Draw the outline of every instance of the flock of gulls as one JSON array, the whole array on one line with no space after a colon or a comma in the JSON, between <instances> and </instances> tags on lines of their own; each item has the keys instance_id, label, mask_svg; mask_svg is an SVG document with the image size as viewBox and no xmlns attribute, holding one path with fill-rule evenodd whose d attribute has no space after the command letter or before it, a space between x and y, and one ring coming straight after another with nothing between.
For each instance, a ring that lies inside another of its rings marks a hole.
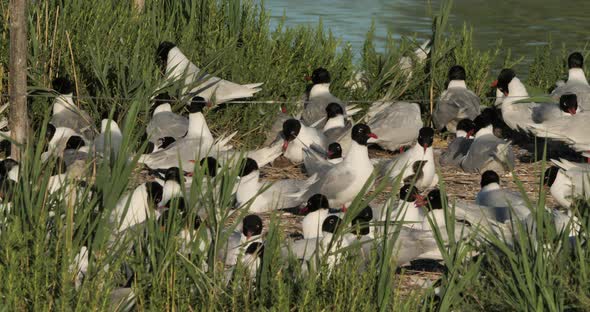
<instances>
[{"instance_id":1,"label":"flock of gulls","mask_svg":"<svg viewBox=\"0 0 590 312\"><path fill-rule=\"evenodd\" d=\"M512 69L503 69L492 86L498 89L495 107L482 107L479 97L468 89L465 69L458 65L449 68L447 89L441 94L432 117L434 128L424 124L419 104L406 102L379 101L372 104L362 117L360 107L349 106L330 93L330 74L325 68L316 68L310 78L312 85L306 92L299 110L294 115L282 110L272 126L264 147L253 150L236 150L229 143L233 135L215 137L209 129L203 112L208 106L250 97L260 90L261 83L242 85L205 74L188 59L174 43L162 42L157 49L157 58L167 83L180 83L182 96L173 97L166 93L158 94L152 98L151 117L146 129L144 147L138 162L149 168L152 178L131 190L120 198L109 219L113 225L112 241L120 239L151 219L165 226L173 218L185 225L178 236L183 253L204 253L211 242L205 239L194 245L190 244L199 230L211 235L204 220L208 210L190 202L187 196L195 186L203 193L209 184L197 179L194 170L204 170L204 180L215 179L221 167L236 168L239 176L231 192L235 199L235 212L248 212L236 219L227 246L220 246L220 260L226 264L228 282L234 267L241 263L255 275L264 251L264 226L259 214L275 211L303 216L301 223L302 233L283 242L282 255L296 257L307 270L315 263L314 259L326 257L329 269L342 260L339 249L359 244L364 257L373 250L385 247L379 238L389 231L399 231L393 253L401 266L415 259L443 260L434 236L435 226L448 238L444 206L454 207L457 236L466 231L485 231L509 238L516 222L532 229L535 219L521 194L502 187L501 178L512 171L515 165L512 137L498 137L493 129L503 123L514 136L526 141L541 137L587 156L590 147L590 87L584 75L582 54L574 53L569 56L569 78L558 83L548 103L532 103L525 87ZM124 137L114 117L105 115L97 132L89 115L75 105L71 80L58 78L52 82L57 94L54 100L52 117L47 129L47 148L42 160L56 160L60 162L49 182L49 192L70 196L69 189L83 186L72 181L86 178L71 173L91 161L118 156ZM589 198L584 188L590 165L556 157L545 173L544 181L563 210L545 209L558 230L566 230L575 236L577 219L567 210L577 198ZM474 203L446 198L437 187L442 177L437 174L437 166L453 166L481 176L480 190ZM309 178L303 180L287 179L270 182L261 177L261 169L281 156L300 166ZM349 210L355 198L371 191L381 180L391 185L399 183L399 195L385 202L374 201L362 209ZM18 162L8 158L0 162L0 172L4 201L11 199L10 191L15 183L20 183ZM69 268L76 276L76 285L82 284L92 257L85 245ZM437 163L434 156L433 144L436 131L452 133L452 139ZM369 158L369 145L397 153L393 158ZM185 102L189 118L173 111L173 105Z\"/></svg>"}]
</instances>

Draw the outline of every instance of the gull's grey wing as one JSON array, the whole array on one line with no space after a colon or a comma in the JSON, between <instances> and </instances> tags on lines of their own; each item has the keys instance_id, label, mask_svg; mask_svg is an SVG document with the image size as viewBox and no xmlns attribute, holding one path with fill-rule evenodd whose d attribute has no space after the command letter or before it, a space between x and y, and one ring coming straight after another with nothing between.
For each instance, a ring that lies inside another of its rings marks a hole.
<instances>
[{"instance_id":1,"label":"gull's grey wing","mask_svg":"<svg viewBox=\"0 0 590 312\"><path fill-rule=\"evenodd\" d=\"M423 124L419 105L415 103L401 102L377 102L373 104L376 107L374 112L371 112L373 106L369 109L371 113L367 123L373 132L379 137L375 142L383 148L390 150L396 150L400 147L409 145L417 139L419 131Z\"/></svg>"},{"instance_id":2,"label":"gull's grey wing","mask_svg":"<svg viewBox=\"0 0 590 312\"><path fill-rule=\"evenodd\" d=\"M95 128L93 124L92 125L92 120L88 113L84 111L65 110L57 114L53 115L50 122L56 127L62 127L69 128L73 130L78 133L82 134L86 139L93 139L95 132Z\"/></svg>"},{"instance_id":3,"label":"gull's grey wing","mask_svg":"<svg viewBox=\"0 0 590 312\"><path fill-rule=\"evenodd\" d=\"M472 92L470 90L457 88L451 88L446 91L438 101L434 112L433 113L433 122L439 131L450 124L454 124L453 129L447 129L453 132L455 131L454 126L462 119L468 118L472 120L480 113L480 99Z\"/></svg>"},{"instance_id":4,"label":"gull's grey wing","mask_svg":"<svg viewBox=\"0 0 590 312\"><path fill-rule=\"evenodd\" d=\"M459 137L454 139L445 151L441 155L439 159L439 163L443 166L459 166L464 158L467 154L474 140L463 137Z\"/></svg>"},{"instance_id":5,"label":"gull's grey wing","mask_svg":"<svg viewBox=\"0 0 590 312\"><path fill-rule=\"evenodd\" d=\"M162 112L153 116L147 126L146 131L150 138L150 142L157 143L158 139L165 137L179 138L183 136L187 133L188 127L188 119L184 117L174 113L170 112Z\"/></svg>"},{"instance_id":6,"label":"gull's grey wing","mask_svg":"<svg viewBox=\"0 0 590 312\"><path fill-rule=\"evenodd\" d=\"M504 172L514 167L514 155L509 143L492 135L487 135L485 136L474 140L467 154L461 163L461 168L466 172L482 172L486 170L493 170L499 173Z\"/></svg>"},{"instance_id":7,"label":"gull's grey wing","mask_svg":"<svg viewBox=\"0 0 590 312\"><path fill-rule=\"evenodd\" d=\"M324 95L311 98L304 103L304 108L301 116L301 120L306 126L310 126L322 119L326 119L326 113L325 108L331 103L336 103L340 104L345 115L346 115L346 105L339 99L331 94L328 93ZM324 121L317 126L318 128L323 127Z\"/></svg>"}]
</instances>

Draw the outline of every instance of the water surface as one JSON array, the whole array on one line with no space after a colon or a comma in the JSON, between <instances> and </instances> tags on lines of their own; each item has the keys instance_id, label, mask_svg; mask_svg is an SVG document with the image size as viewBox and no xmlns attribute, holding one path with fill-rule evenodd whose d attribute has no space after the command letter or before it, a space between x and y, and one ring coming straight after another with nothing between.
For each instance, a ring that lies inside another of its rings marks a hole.
<instances>
[{"instance_id":1,"label":"water surface","mask_svg":"<svg viewBox=\"0 0 590 312\"><path fill-rule=\"evenodd\" d=\"M520 66L521 70L532 60L536 47L547 45L551 38L554 49L558 50L565 42L568 51L583 49L590 40L590 0L522 0L518 1L508 0L455 0L450 20L453 27L459 28L465 23L473 27L475 45L481 49L491 49L495 47L498 40L503 39L503 48L511 48L513 57L525 56L525 62ZM317 23L321 17L326 28L331 28L334 34L351 43L354 50L358 55L371 22L375 22L377 37L377 45L382 48L386 35L390 32L398 39L402 36L416 35L420 39L427 39L431 33L431 19L429 13L429 1L423 0L266 0L265 5L270 14L275 25L286 13L286 25ZM441 0L433 0L432 7L436 11Z\"/></svg>"}]
</instances>

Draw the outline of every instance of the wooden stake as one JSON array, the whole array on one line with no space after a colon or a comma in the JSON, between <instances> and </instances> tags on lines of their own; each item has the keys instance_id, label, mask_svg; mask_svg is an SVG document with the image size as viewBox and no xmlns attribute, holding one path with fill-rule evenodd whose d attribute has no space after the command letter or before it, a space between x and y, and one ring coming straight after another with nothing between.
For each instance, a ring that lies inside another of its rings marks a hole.
<instances>
[{"instance_id":1,"label":"wooden stake","mask_svg":"<svg viewBox=\"0 0 590 312\"><path fill-rule=\"evenodd\" d=\"M26 141L28 131L27 98L27 57L28 53L27 44L27 26L26 9L27 5L26 0L10 0L10 41L9 80L10 107L9 118L9 127L11 131L11 137L13 141L11 153L11 157L16 160L20 160L21 154L21 148Z\"/></svg>"}]
</instances>

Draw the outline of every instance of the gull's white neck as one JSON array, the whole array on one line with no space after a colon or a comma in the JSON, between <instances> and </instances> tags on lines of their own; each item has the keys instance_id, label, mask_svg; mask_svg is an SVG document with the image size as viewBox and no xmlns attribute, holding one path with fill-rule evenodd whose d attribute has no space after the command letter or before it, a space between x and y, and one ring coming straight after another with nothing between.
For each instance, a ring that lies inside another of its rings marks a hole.
<instances>
[{"instance_id":1,"label":"gull's white neck","mask_svg":"<svg viewBox=\"0 0 590 312\"><path fill-rule=\"evenodd\" d=\"M165 204L171 199L177 196L181 196L182 195L181 188L180 184L176 181L169 180L171 181L166 181L163 187L162 201L160 201L164 204Z\"/></svg>"},{"instance_id":2,"label":"gull's white neck","mask_svg":"<svg viewBox=\"0 0 590 312\"><path fill-rule=\"evenodd\" d=\"M161 112L172 112L171 105L168 103L163 103L165 104L160 104L160 105L156 107L153 113L153 116Z\"/></svg>"},{"instance_id":3,"label":"gull's white neck","mask_svg":"<svg viewBox=\"0 0 590 312\"><path fill-rule=\"evenodd\" d=\"M323 236L322 235L322 224L325 219L328 215L328 209L318 209L318 210L310 213L306 215L303 219L301 223L302 225L303 235L305 239L309 239Z\"/></svg>"},{"instance_id":4,"label":"gull's white neck","mask_svg":"<svg viewBox=\"0 0 590 312\"><path fill-rule=\"evenodd\" d=\"M236 192L236 196L237 202L241 204L245 203L257 195L260 189L259 175L259 171L256 170L245 176L240 178Z\"/></svg>"},{"instance_id":5,"label":"gull's white neck","mask_svg":"<svg viewBox=\"0 0 590 312\"><path fill-rule=\"evenodd\" d=\"M456 88L458 88L467 89L467 88L466 84L464 80L451 80L448 85L447 89Z\"/></svg>"},{"instance_id":6,"label":"gull's white neck","mask_svg":"<svg viewBox=\"0 0 590 312\"><path fill-rule=\"evenodd\" d=\"M475 138L477 138L486 135L490 135L488 134L494 135L494 132L493 127L494 126L490 125L486 127L481 129L475 134Z\"/></svg>"},{"instance_id":7,"label":"gull's white neck","mask_svg":"<svg viewBox=\"0 0 590 312\"><path fill-rule=\"evenodd\" d=\"M7 174L9 179L13 181L18 182L19 168L19 166L17 165L13 167L12 167L8 174Z\"/></svg>"},{"instance_id":8,"label":"gull's white neck","mask_svg":"<svg viewBox=\"0 0 590 312\"><path fill-rule=\"evenodd\" d=\"M523 83L516 77L514 77L508 86L509 92L508 97L504 98L503 104L511 104L515 102L523 99L529 97L529 95Z\"/></svg>"},{"instance_id":9,"label":"gull's white neck","mask_svg":"<svg viewBox=\"0 0 590 312\"><path fill-rule=\"evenodd\" d=\"M330 89L329 91L330 84L328 83L324 83L320 84L315 84L310 91L310 98L318 96L321 96L326 94L330 94Z\"/></svg>"},{"instance_id":10,"label":"gull's white neck","mask_svg":"<svg viewBox=\"0 0 590 312\"><path fill-rule=\"evenodd\" d=\"M107 127L111 127L110 128L111 133L116 132L120 132L120 130L117 123L113 120L110 120L110 123L109 120L110 119L103 119L101 122L101 133L106 133L107 131Z\"/></svg>"},{"instance_id":11,"label":"gull's white neck","mask_svg":"<svg viewBox=\"0 0 590 312\"><path fill-rule=\"evenodd\" d=\"M191 63L186 56L182 53L178 47L174 47L169 51L167 60L166 73L170 79L174 79L179 78L183 75L185 75L188 68Z\"/></svg>"},{"instance_id":12,"label":"gull's white neck","mask_svg":"<svg viewBox=\"0 0 590 312\"><path fill-rule=\"evenodd\" d=\"M343 128L345 125L345 120L343 115L340 114L336 116L327 120L326 124L324 126L323 131L326 131L332 129L339 128Z\"/></svg>"},{"instance_id":13,"label":"gull's white neck","mask_svg":"<svg viewBox=\"0 0 590 312\"><path fill-rule=\"evenodd\" d=\"M575 82L580 82L584 84L588 85L588 82L585 76L583 69L579 68L570 68L568 74L568 84L570 81Z\"/></svg>"},{"instance_id":14,"label":"gull's white neck","mask_svg":"<svg viewBox=\"0 0 590 312\"><path fill-rule=\"evenodd\" d=\"M200 112L194 113L189 114L189 124L188 131L186 137L192 139L200 138L207 139L213 141L212 135L207 125L204 115Z\"/></svg>"},{"instance_id":15,"label":"gull's white neck","mask_svg":"<svg viewBox=\"0 0 590 312\"><path fill-rule=\"evenodd\" d=\"M53 107L53 114L57 114L64 111L70 111L74 109L76 109L76 107L73 101L73 93L68 93L70 94L63 94L56 97Z\"/></svg>"},{"instance_id":16,"label":"gull's white neck","mask_svg":"<svg viewBox=\"0 0 590 312\"><path fill-rule=\"evenodd\" d=\"M349 150L346 156L343 161L344 162L352 163L356 163L360 160L368 160L369 158L368 153L368 149L366 145L361 145L355 141L353 139L352 141Z\"/></svg>"},{"instance_id":17,"label":"gull's white neck","mask_svg":"<svg viewBox=\"0 0 590 312\"><path fill-rule=\"evenodd\" d=\"M487 192L491 191L498 190L500 189L500 185L497 183L492 183L488 184L481 189L481 192Z\"/></svg>"},{"instance_id":18,"label":"gull's white neck","mask_svg":"<svg viewBox=\"0 0 590 312\"><path fill-rule=\"evenodd\" d=\"M466 132L463 130L457 130L456 133L456 137L459 138L467 137L467 132Z\"/></svg>"}]
</instances>

